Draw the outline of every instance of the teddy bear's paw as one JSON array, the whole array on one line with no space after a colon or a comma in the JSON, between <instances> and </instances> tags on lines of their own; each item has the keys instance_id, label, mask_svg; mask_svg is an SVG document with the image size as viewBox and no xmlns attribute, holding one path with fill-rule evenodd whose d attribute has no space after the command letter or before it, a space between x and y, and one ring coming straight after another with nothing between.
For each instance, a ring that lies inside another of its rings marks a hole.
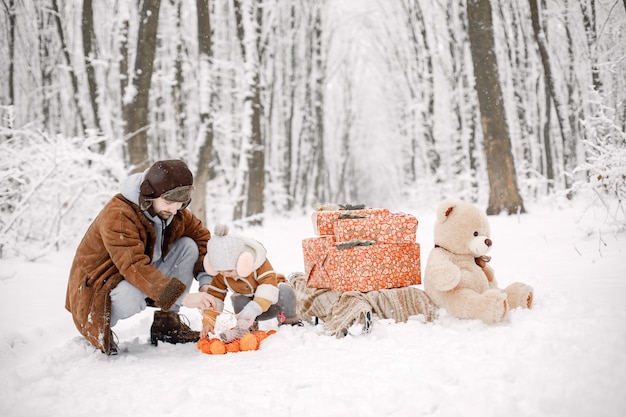
<instances>
[{"instance_id":1,"label":"teddy bear's paw","mask_svg":"<svg viewBox=\"0 0 626 417\"><path fill-rule=\"evenodd\" d=\"M508 298L509 304L511 309L519 307L526 308L530 308L532 304L533 300L533 288L528 285L519 282L512 284L505 289Z\"/></svg>"},{"instance_id":2,"label":"teddy bear's paw","mask_svg":"<svg viewBox=\"0 0 626 417\"><path fill-rule=\"evenodd\" d=\"M509 308L509 304L507 298L507 294L503 291L493 289L495 290L489 290L482 294L481 298L483 309L482 314L480 318L485 322L490 324L499 322L504 318Z\"/></svg>"}]
</instances>

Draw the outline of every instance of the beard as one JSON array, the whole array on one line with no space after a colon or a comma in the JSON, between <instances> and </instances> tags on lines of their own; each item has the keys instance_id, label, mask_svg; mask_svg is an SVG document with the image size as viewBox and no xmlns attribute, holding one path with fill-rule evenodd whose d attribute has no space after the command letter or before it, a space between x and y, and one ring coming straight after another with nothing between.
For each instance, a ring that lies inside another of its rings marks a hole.
<instances>
[{"instance_id":1,"label":"beard","mask_svg":"<svg viewBox=\"0 0 626 417\"><path fill-rule=\"evenodd\" d=\"M173 213L166 211L159 211L161 212L157 212L157 214L161 219L166 220L170 218L174 213Z\"/></svg>"}]
</instances>

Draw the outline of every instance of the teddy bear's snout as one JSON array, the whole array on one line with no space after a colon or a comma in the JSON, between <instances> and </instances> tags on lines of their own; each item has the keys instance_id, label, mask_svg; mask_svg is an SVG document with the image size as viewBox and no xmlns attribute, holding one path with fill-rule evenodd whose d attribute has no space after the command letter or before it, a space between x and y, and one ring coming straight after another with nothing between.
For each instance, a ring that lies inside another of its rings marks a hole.
<instances>
[{"instance_id":1,"label":"teddy bear's snout","mask_svg":"<svg viewBox=\"0 0 626 417\"><path fill-rule=\"evenodd\" d=\"M468 242L468 247L471 253L475 256L483 256L489 252L493 243L491 239L487 237L483 236L477 236Z\"/></svg>"}]
</instances>

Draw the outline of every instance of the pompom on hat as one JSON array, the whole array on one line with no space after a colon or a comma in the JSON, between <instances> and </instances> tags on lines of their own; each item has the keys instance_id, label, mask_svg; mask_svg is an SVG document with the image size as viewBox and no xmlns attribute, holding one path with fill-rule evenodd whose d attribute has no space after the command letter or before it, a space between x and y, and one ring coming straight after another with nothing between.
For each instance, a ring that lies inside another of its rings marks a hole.
<instances>
[{"instance_id":1,"label":"pompom on hat","mask_svg":"<svg viewBox=\"0 0 626 417\"><path fill-rule=\"evenodd\" d=\"M193 190L193 175L183 160L163 160L155 163L147 170L143 181L140 186L139 204L143 210L149 209L154 199L161 197L169 201L182 202L184 208L190 203Z\"/></svg>"},{"instance_id":2,"label":"pompom on hat","mask_svg":"<svg viewBox=\"0 0 626 417\"><path fill-rule=\"evenodd\" d=\"M207 244L207 254L204 259L204 266L207 273L214 276L221 271L225 271L236 270L238 275L245 277L252 273L254 269L254 258L252 254L246 250L246 243L242 237L236 235L228 234L229 230L227 225L222 224L218 224Z\"/></svg>"}]
</instances>

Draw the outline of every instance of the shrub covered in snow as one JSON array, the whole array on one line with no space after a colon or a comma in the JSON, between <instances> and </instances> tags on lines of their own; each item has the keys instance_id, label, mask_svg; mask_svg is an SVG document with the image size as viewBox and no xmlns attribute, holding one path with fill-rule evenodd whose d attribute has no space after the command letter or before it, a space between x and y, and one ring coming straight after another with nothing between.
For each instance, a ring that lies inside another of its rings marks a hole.
<instances>
[{"instance_id":1,"label":"shrub covered in snow","mask_svg":"<svg viewBox=\"0 0 626 417\"><path fill-rule=\"evenodd\" d=\"M0 128L0 257L11 256L23 256L33 260L52 248L56 249L76 239L96 213L97 208L105 203L116 190L120 178L125 175L122 159L111 155L112 150L100 155L96 148L102 137L84 137L67 138L27 129Z\"/></svg>"}]
</instances>

